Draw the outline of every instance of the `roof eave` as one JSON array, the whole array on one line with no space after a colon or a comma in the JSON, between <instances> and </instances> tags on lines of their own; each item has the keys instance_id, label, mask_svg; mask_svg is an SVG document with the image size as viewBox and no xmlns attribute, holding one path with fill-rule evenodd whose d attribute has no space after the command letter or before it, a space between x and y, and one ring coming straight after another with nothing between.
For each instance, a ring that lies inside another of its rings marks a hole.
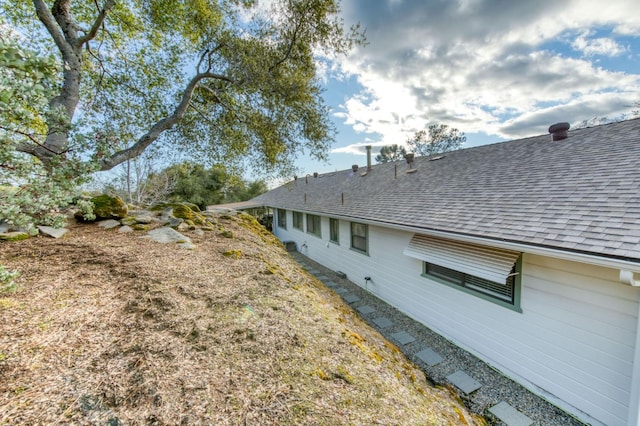
<instances>
[{"instance_id":1,"label":"roof eave","mask_svg":"<svg viewBox=\"0 0 640 426\"><path fill-rule=\"evenodd\" d=\"M640 274L640 259L627 259L585 252L520 242L497 239L461 233L452 232L387 222L364 219L349 216L321 213L325 216L383 227L450 239L456 241L486 245L493 247L512 250L561 259L621 270L625 270ZM295 209L304 213L318 214L318 211ZM287 208L280 206L271 206L275 208Z\"/></svg>"}]
</instances>

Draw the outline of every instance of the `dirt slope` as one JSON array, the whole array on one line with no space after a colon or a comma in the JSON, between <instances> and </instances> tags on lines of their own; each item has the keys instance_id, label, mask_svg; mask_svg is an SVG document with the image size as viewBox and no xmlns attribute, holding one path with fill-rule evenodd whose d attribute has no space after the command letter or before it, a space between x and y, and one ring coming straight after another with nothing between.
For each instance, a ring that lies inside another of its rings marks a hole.
<instances>
[{"instance_id":1,"label":"dirt slope","mask_svg":"<svg viewBox=\"0 0 640 426\"><path fill-rule=\"evenodd\" d=\"M221 229L201 236L189 235L198 248L191 251L138 238L142 234L122 234L93 225L76 225L62 240L40 237L18 242L0 243L0 265L20 272L17 292L0 294L0 424L105 424L328 425L344 424L371 425L483 424L483 420L473 417L447 389L433 388L426 382L422 373L389 343L356 316L350 308L292 261L279 243L248 216L220 219Z\"/></svg>"}]
</instances>

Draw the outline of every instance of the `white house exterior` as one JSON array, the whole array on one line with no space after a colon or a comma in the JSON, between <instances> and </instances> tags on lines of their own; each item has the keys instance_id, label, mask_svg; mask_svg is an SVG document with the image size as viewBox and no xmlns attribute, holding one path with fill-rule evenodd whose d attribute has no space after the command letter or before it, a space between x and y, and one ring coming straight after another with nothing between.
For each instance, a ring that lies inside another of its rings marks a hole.
<instances>
[{"instance_id":1,"label":"white house exterior","mask_svg":"<svg viewBox=\"0 0 640 426\"><path fill-rule=\"evenodd\" d=\"M640 119L570 131L566 139L554 140L547 135L456 151L435 159L417 157L412 165L401 162L298 178L251 201L275 209L273 232L283 241L294 241L300 252L333 270L345 272L349 279L437 332L565 410L592 424L639 425L640 396Z\"/></svg>"}]
</instances>

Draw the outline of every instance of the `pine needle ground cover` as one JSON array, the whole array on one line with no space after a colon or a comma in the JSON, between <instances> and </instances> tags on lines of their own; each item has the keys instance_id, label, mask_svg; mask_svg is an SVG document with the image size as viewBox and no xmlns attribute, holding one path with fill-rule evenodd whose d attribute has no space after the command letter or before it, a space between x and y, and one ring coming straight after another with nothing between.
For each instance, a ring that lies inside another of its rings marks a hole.
<instances>
[{"instance_id":1,"label":"pine needle ground cover","mask_svg":"<svg viewBox=\"0 0 640 426\"><path fill-rule=\"evenodd\" d=\"M359 317L343 301L297 265L277 240L246 215L220 217L218 231L189 235L197 249L187 250L139 238L142 234L123 234L94 225L75 225L62 240L41 237L0 244L0 265L19 272L16 291L0 293L0 424L95 424L338 425L409 425L484 424L484 420L469 413L450 389L432 387L417 367Z\"/></svg>"}]
</instances>

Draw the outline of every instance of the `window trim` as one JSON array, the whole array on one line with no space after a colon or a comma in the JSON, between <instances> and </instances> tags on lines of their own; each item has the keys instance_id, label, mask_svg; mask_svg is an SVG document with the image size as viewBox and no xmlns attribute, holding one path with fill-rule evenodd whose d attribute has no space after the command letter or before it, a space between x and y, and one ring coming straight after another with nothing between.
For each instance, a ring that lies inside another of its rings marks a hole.
<instances>
[{"instance_id":1,"label":"window trim","mask_svg":"<svg viewBox=\"0 0 640 426\"><path fill-rule=\"evenodd\" d=\"M302 212L296 211L292 211L292 225L294 229L298 229L299 230L304 231L304 215ZM299 219L299 223L297 225L297 218Z\"/></svg>"},{"instance_id":2,"label":"window trim","mask_svg":"<svg viewBox=\"0 0 640 426\"><path fill-rule=\"evenodd\" d=\"M339 219L335 218L329 218L329 241L335 244L340 245L340 223ZM335 240L334 237L334 229L333 225L335 222Z\"/></svg>"},{"instance_id":3,"label":"window trim","mask_svg":"<svg viewBox=\"0 0 640 426\"><path fill-rule=\"evenodd\" d=\"M285 209L279 209L278 207L277 212L277 221L278 227L286 230L287 228L287 210Z\"/></svg>"},{"instance_id":4,"label":"window trim","mask_svg":"<svg viewBox=\"0 0 640 426\"><path fill-rule=\"evenodd\" d=\"M520 255L515 264L515 273L513 283L513 288L512 295L513 303L510 303L502 299L492 296L489 294L473 288L464 286L464 284L458 283L427 273L427 262L422 262L423 271L421 276L428 279L482 299L522 314L521 301L522 255ZM471 275L461 272L459 272L464 275Z\"/></svg>"},{"instance_id":5,"label":"window trim","mask_svg":"<svg viewBox=\"0 0 640 426\"><path fill-rule=\"evenodd\" d=\"M306 216L306 231L307 233L318 237L321 238L321 225L322 219L321 221L321 216L307 213ZM310 220L310 218L312 222L312 226L309 226ZM317 231L315 221L317 218Z\"/></svg>"},{"instance_id":6,"label":"window trim","mask_svg":"<svg viewBox=\"0 0 640 426\"><path fill-rule=\"evenodd\" d=\"M362 254L369 255L369 225L364 223L356 222L350 222L350 249L357 252ZM354 246L354 236L364 238L365 240L365 251L359 248ZM365 227L365 236L358 235L354 235L354 225L361 225Z\"/></svg>"}]
</instances>

